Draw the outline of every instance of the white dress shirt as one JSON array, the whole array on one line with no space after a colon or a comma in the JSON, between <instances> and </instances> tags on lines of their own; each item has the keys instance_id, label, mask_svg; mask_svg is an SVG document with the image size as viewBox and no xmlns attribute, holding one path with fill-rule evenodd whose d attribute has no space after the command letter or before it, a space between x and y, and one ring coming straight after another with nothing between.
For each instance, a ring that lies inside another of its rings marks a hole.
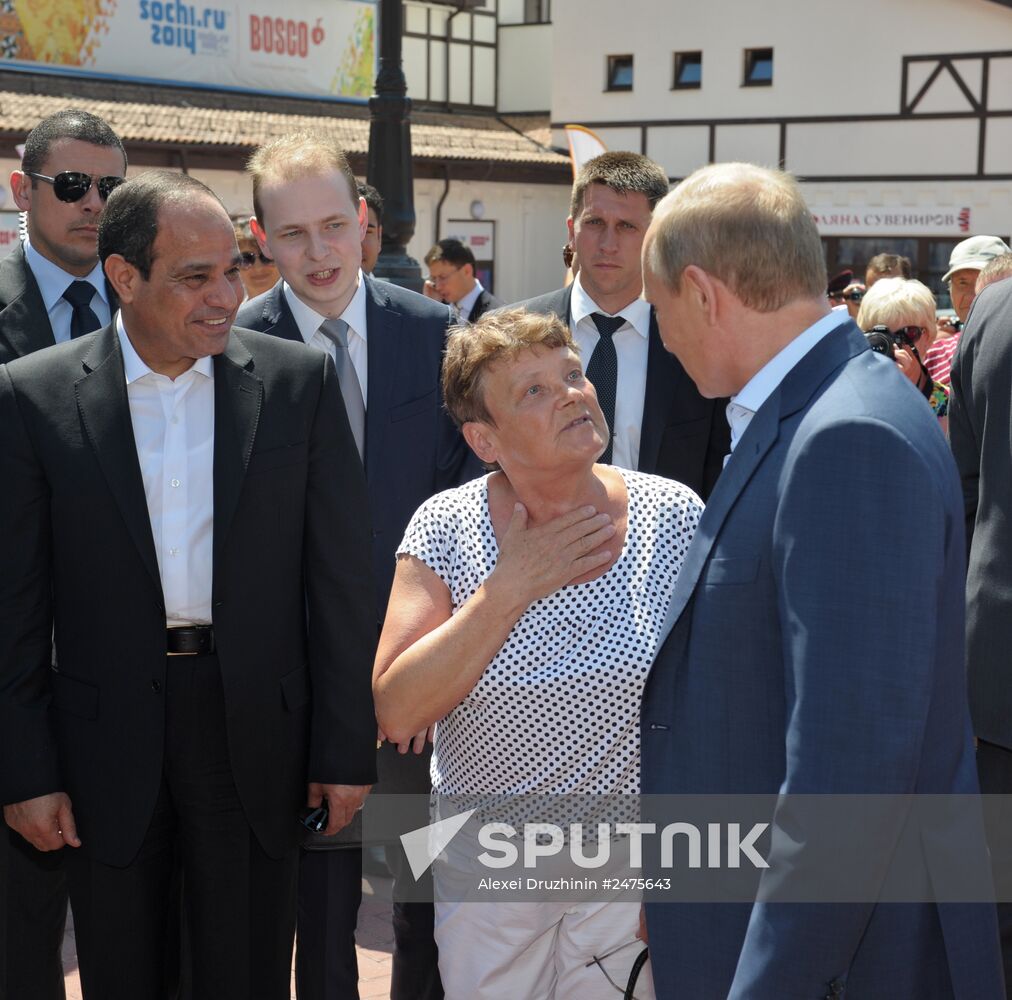
<instances>
[{"instance_id":1,"label":"white dress shirt","mask_svg":"<svg viewBox=\"0 0 1012 1000\"><path fill-rule=\"evenodd\" d=\"M90 273L82 278L71 275L39 253L25 237L24 246L26 260L39 287L56 343L71 340L71 322L74 308L62 295L74 281L85 281L91 284L96 291L89 305L103 327L112 321L104 274L101 264L98 260Z\"/></svg>"},{"instance_id":2,"label":"white dress shirt","mask_svg":"<svg viewBox=\"0 0 1012 1000\"><path fill-rule=\"evenodd\" d=\"M368 365L366 307L366 289L363 274L359 271L357 288L350 302L340 317L348 324L348 351L361 388L363 403L368 406L367 387ZM319 332L320 325L327 319L300 300L286 281L283 285L283 293L290 308L301 335L306 344L327 354L336 362L336 346L331 340Z\"/></svg>"},{"instance_id":3,"label":"white dress shirt","mask_svg":"<svg viewBox=\"0 0 1012 1000\"><path fill-rule=\"evenodd\" d=\"M627 321L613 336L618 365L612 461L614 465L635 470L638 464L647 374L650 319L650 305L639 297L615 314L609 314L595 303L583 288L578 274L573 283L570 310L573 336L580 350L582 365L586 369L600 336L590 314L621 315Z\"/></svg>"},{"instance_id":4,"label":"white dress shirt","mask_svg":"<svg viewBox=\"0 0 1012 1000\"><path fill-rule=\"evenodd\" d=\"M461 321L470 321L471 312L479 296L484 289L480 281L475 277L475 283L473 288L455 304L459 317Z\"/></svg>"},{"instance_id":5,"label":"white dress shirt","mask_svg":"<svg viewBox=\"0 0 1012 1000\"><path fill-rule=\"evenodd\" d=\"M726 408L726 414L731 432L730 448L733 452L755 414L795 366L826 336L846 323L850 316L842 317L835 311L831 311L796 337L764 365L729 402ZM731 458L729 454L725 459L725 464Z\"/></svg>"},{"instance_id":6,"label":"white dress shirt","mask_svg":"<svg viewBox=\"0 0 1012 1000\"><path fill-rule=\"evenodd\" d=\"M200 357L189 370L173 379L152 371L135 351L118 313L117 330L122 350L130 413L162 585L167 625L208 624L212 621L214 385L213 359Z\"/></svg>"}]
</instances>

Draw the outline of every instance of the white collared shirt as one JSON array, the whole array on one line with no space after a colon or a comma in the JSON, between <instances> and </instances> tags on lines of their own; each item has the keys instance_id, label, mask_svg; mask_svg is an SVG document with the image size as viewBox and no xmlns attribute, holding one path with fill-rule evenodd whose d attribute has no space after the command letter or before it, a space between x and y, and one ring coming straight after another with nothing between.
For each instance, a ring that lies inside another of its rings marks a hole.
<instances>
[{"instance_id":1,"label":"white collared shirt","mask_svg":"<svg viewBox=\"0 0 1012 1000\"><path fill-rule=\"evenodd\" d=\"M636 470L638 463L646 386L650 320L650 305L641 298L636 298L616 314L626 319L626 323L613 336L618 365L613 452L612 461L615 466ZM573 283L570 310L573 336L580 350L582 365L586 369L600 336L590 314L597 312L610 316L594 302L583 288L578 274Z\"/></svg>"},{"instance_id":2,"label":"white collared shirt","mask_svg":"<svg viewBox=\"0 0 1012 1000\"><path fill-rule=\"evenodd\" d=\"M39 287L56 343L71 340L71 322L73 314L73 307L70 302L63 298L63 294L72 283L79 280L89 282L96 291L89 305L102 326L109 325L111 318L104 273L100 262L96 259L96 265L89 274L81 278L71 275L37 251L25 237L24 246L26 260Z\"/></svg>"},{"instance_id":3,"label":"white collared shirt","mask_svg":"<svg viewBox=\"0 0 1012 1000\"><path fill-rule=\"evenodd\" d=\"M348 342L349 354L359 382L364 404L368 406L367 388L368 370L366 290L363 274L360 269L358 276L358 283L355 293L340 317L348 324ZM300 300L288 283L283 282L283 291L301 335L306 344L330 355L336 364L336 347L333 342L319 332L319 327L327 319Z\"/></svg>"},{"instance_id":4,"label":"white collared shirt","mask_svg":"<svg viewBox=\"0 0 1012 1000\"><path fill-rule=\"evenodd\" d=\"M152 371L135 351L119 314L116 325L123 356L129 408L162 585L167 625L210 624L212 619L214 375L212 357L199 358L189 370L173 379Z\"/></svg>"},{"instance_id":5,"label":"white collared shirt","mask_svg":"<svg viewBox=\"0 0 1012 1000\"><path fill-rule=\"evenodd\" d=\"M461 321L470 321L471 312L479 296L484 289L480 281L476 277L474 287L455 304L459 317Z\"/></svg>"},{"instance_id":6,"label":"white collared shirt","mask_svg":"<svg viewBox=\"0 0 1012 1000\"><path fill-rule=\"evenodd\" d=\"M764 365L728 403L726 413L731 432L731 452L733 452L755 414L795 366L828 334L847 323L849 316L841 317L836 311L831 311L792 340ZM730 456L725 457L725 465Z\"/></svg>"}]
</instances>

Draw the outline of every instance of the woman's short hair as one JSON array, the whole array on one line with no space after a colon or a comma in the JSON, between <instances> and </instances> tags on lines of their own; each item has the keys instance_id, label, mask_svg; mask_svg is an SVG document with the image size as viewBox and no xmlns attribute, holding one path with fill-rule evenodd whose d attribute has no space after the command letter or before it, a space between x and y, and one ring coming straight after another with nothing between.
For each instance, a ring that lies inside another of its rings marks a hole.
<instances>
[{"instance_id":1,"label":"woman's short hair","mask_svg":"<svg viewBox=\"0 0 1012 1000\"><path fill-rule=\"evenodd\" d=\"M893 329L916 317L918 325L926 330L930 343L936 335L936 300L930 289L918 280L895 277L880 279L864 295L857 318L857 324L865 332L880 324Z\"/></svg>"},{"instance_id":2,"label":"woman's short hair","mask_svg":"<svg viewBox=\"0 0 1012 1000\"><path fill-rule=\"evenodd\" d=\"M442 388L445 406L458 426L471 422L483 422L495 426L485 402L483 384L486 373L495 365L515 359L521 352L534 348L554 349L564 347L579 353L567 324L553 314L544 315L530 312L523 308L510 308L483 315L474 324L455 326L448 337L442 372Z\"/></svg>"}]
</instances>

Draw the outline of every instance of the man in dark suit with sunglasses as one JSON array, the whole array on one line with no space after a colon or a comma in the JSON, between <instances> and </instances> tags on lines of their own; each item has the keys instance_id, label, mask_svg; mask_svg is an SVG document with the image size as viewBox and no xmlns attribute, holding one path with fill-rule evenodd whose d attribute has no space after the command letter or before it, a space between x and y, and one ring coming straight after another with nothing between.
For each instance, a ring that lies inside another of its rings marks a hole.
<instances>
[{"instance_id":1,"label":"man in dark suit with sunglasses","mask_svg":"<svg viewBox=\"0 0 1012 1000\"><path fill-rule=\"evenodd\" d=\"M0 364L90 332L109 323L117 303L103 276L97 253L97 226L110 191L124 179L127 159L121 140L103 120L82 110L67 109L42 120L26 139L21 169L11 174L10 185L16 205L27 217L27 240L0 263ZM61 852L40 852L0 822L0 1000L30 997L40 1000L63 1000L64 990L61 950L67 906L67 893Z\"/></svg>"}]
</instances>

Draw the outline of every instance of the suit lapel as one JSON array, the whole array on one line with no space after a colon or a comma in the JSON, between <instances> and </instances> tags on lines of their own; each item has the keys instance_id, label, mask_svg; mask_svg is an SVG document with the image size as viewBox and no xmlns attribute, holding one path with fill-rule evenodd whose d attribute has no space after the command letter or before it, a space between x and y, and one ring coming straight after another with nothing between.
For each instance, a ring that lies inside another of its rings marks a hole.
<instances>
[{"instance_id":1,"label":"suit lapel","mask_svg":"<svg viewBox=\"0 0 1012 1000\"><path fill-rule=\"evenodd\" d=\"M391 388L400 381L396 369L401 362L401 353L395 349L403 321L402 313L390 308L373 278L365 277L366 287L367 354L368 360L366 418L365 470L376 470L383 450L383 434L390 403Z\"/></svg>"},{"instance_id":2,"label":"suit lapel","mask_svg":"<svg viewBox=\"0 0 1012 1000\"><path fill-rule=\"evenodd\" d=\"M553 312L561 318L572 331L573 323L571 307L572 291L573 287L571 283L570 285L560 290L557 298L550 302L546 311Z\"/></svg>"},{"instance_id":3,"label":"suit lapel","mask_svg":"<svg viewBox=\"0 0 1012 1000\"><path fill-rule=\"evenodd\" d=\"M234 329L224 353L214 359L215 426L214 431L214 500L213 533L214 566L216 571L241 491L257 428L263 397L263 382L255 373L253 359L246 347L240 342Z\"/></svg>"},{"instance_id":4,"label":"suit lapel","mask_svg":"<svg viewBox=\"0 0 1012 1000\"><path fill-rule=\"evenodd\" d=\"M780 418L779 391L778 389L753 417L746 432L720 476L703 512L698 528L681 567L660 639L662 643L676 623L692 596L714 543L730 510L764 458L779 436Z\"/></svg>"},{"instance_id":5,"label":"suit lapel","mask_svg":"<svg viewBox=\"0 0 1012 1000\"><path fill-rule=\"evenodd\" d=\"M122 357L115 329L110 325L96 335L94 344L83 361L84 375L75 385L78 408L83 426L132 538L157 589L161 594L161 583L129 407Z\"/></svg>"},{"instance_id":6,"label":"suit lapel","mask_svg":"<svg viewBox=\"0 0 1012 1000\"><path fill-rule=\"evenodd\" d=\"M19 245L11 254L0 270L0 299L9 303L0 313L0 330L16 356L21 357L55 344L55 339L41 293L25 257L23 245Z\"/></svg>"},{"instance_id":7,"label":"suit lapel","mask_svg":"<svg viewBox=\"0 0 1012 1000\"><path fill-rule=\"evenodd\" d=\"M303 338L283 292L283 284L279 281L267 294L264 302L263 313L264 333L302 343Z\"/></svg>"},{"instance_id":8,"label":"suit lapel","mask_svg":"<svg viewBox=\"0 0 1012 1000\"><path fill-rule=\"evenodd\" d=\"M662 643L690 602L714 543L730 510L778 438L783 422L809 404L813 396L831 374L851 358L868 350L866 340L854 324L850 323L827 333L794 367L756 413L718 480L706 506L678 577L660 639Z\"/></svg>"},{"instance_id":9,"label":"suit lapel","mask_svg":"<svg viewBox=\"0 0 1012 1000\"><path fill-rule=\"evenodd\" d=\"M648 353L638 463L638 470L652 473L656 471L663 430L668 422L667 418L673 396L679 389L673 357L667 353L661 341L654 311L651 307L648 337Z\"/></svg>"}]
</instances>

